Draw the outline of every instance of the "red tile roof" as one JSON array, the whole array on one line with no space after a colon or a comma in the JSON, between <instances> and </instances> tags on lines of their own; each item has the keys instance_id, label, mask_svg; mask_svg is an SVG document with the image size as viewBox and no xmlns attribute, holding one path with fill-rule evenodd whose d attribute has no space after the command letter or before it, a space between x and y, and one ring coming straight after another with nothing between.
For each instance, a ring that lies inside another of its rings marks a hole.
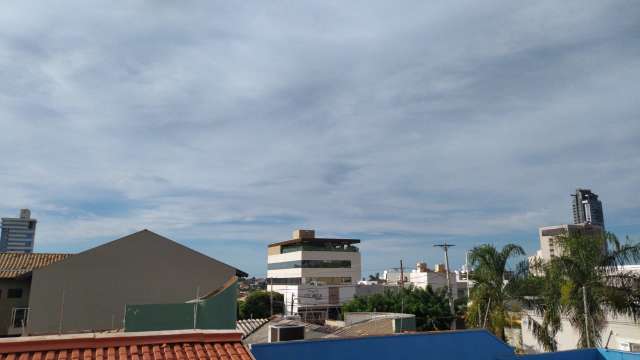
<instances>
[{"instance_id":1,"label":"red tile roof","mask_svg":"<svg viewBox=\"0 0 640 360\"><path fill-rule=\"evenodd\" d=\"M215 360L253 360L253 358L241 342L242 333L232 330L179 330L171 331L120 333L101 333L24 337L0 339L0 360Z\"/></svg>"},{"instance_id":2,"label":"red tile roof","mask_svg":"<svg viewBox=\"0 0 640 360\"><path fill-rule=\"evenodd\" d=\"M37 268L43 267L71 256L71 254L47 253L0 253L0 278L13 278L32 271Z\"/></svg>"}]
</instances>

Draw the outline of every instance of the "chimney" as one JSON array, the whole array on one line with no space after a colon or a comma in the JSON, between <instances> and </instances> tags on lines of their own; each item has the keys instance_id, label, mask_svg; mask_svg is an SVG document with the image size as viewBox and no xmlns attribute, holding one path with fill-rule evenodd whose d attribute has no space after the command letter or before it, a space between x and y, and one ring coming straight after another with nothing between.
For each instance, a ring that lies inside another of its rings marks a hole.
<instances>
[{"instance_id":1,"label":"chimney","mask_svg":"<svg viewBox=\"0 0 640 360\"><path fill-rule=\"evenodd\" d=\"M293 239L314 239L315 237L315 230L308 230L298 229L293 231Z\"/></svg>"}]
</instances>

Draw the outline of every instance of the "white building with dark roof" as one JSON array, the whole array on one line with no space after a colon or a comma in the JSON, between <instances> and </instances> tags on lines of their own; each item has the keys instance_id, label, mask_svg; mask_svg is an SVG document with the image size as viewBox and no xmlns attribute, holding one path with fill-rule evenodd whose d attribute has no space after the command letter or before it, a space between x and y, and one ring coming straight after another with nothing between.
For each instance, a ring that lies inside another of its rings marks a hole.
<instances>
[{"instance_id":1,"label":"white building with dark roof","mask_svg":"<svg viewBox=\"0 0 640 360\"><path fill-rule=\"evenodd\" d=\"M361 258L358 248L353 245L358 244L361 240L353 239L316 238L314 230L296 230L293 235L293 239L268 245L268 290L277 292L284 295L286 314L300 314L302 318L324 318L336 315L341 305L355 296L355 289L361 275Z\"/></svg>"}]
</instances>

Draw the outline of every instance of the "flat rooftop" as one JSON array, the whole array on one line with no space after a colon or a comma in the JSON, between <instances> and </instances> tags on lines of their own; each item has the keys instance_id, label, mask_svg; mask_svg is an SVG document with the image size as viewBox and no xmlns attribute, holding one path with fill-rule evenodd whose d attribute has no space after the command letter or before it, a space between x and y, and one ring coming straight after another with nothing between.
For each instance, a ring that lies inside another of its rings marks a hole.
<instances>
[{"instance_id":1,"label":"flat rooftop","mask_svg":"<svg viewBox=\"0 0 640 360\"><path fill-rule=\"evenodd\" d=\"M338 244L343 244L348 245L360 243L360 239L352 239L330 238L300 238L296 239L293 239L280 242L273 243L268 245L268 247L280 246L284 245L303 244L321 244L325 243Z\"/></svg>"}]
</instances>

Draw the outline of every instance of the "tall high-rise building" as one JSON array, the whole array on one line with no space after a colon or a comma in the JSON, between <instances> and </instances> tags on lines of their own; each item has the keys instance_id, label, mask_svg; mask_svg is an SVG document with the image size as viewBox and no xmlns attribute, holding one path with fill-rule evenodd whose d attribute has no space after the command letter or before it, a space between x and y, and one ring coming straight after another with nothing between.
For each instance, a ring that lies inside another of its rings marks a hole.
<instances>
[{"instance_id":1,"label":"tall high-rise building","mask_svg":"<svg viewBox=\"0 0 640 360\"><path fill-rule=\"evenodd\" d=\"M0 240L0 252L31 253L33 250L37 220L32 218L29 209L21 209L19 218L2 218Z\"/></svg>"},{"instance_id":2,"label":"tall high-rise building","mask_svg":"<svg viewBox=\"0 0 640 360\"><path fill-rule=\"evenodd\" d=\"M591 224L600 226L604 228L604 218L601 200L598 200L598 195L587 189L582 189L578 188L575 193L571 195L573 199L572 203L573 211L574 224Z\"/></svg>"}]
</instances>

